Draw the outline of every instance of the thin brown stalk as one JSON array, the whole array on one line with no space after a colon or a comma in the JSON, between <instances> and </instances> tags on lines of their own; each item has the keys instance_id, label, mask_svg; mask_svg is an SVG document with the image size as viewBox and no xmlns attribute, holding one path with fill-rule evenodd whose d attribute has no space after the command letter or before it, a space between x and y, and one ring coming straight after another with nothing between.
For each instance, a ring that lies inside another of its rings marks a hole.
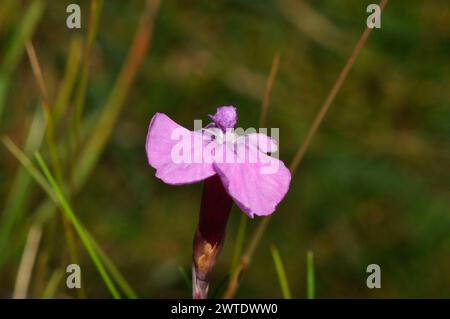
<instances>
[{"instance_id":1,"label":"thin brown stalk","mask_svg":"<svg viewBox=\"0 0 450 319\"><path fill-rule=\"evenodd\" d=\"M280 60L280 53L281 52L277 51L274 56L272 60L271 68L267 79L263 98L262 102L260 115L259 120L259 127L263 128L266 124L267 115L272 94L274 84L277 73ZM231 271L232 275L236 270L238 265L244 242L245 238L248 221L248 217L244 214L242 214L237 234L236 243L234 249Z\"/></svg>"},{"instance_id":2,"label":"thin brown stalk","mask_svg":"<svg viewBox=\"0 0 450 319\"><path fill-rule=\"evenodd\" d=\"M280 59L280 53L281 52L277 51L274 56L272 60L271 68L267 79L263 98L262 102L260 115L259 120L259 127L262 128L266 125L266 120L275 80L278 70ZM230 281L233 280L233 275L237 273L239 262L240 257L242 252L243 245L245 240L248 221L248 217L244 214L242 214L237 233L236 243L234 249L231 270L232 277L231 275Z\"/></svg>"},{"instance_id":3,"label":"thin brown stalk","mask_svg":"<svg viewBox=\"0 0 450 319\"><path fill-rule=\"evenodd\" d=\"M80 82L76 93L75 108L75 118L74 116L75 124L75 136L78 145L79 133L79 125L80 125L84 110L85 99L87 87L89 79L89 71L91 58L91 53L94 40L97 33L100 17L101 11L103 4L103 0L92 0L90 8L90 13L88 25L88 32L86 42L84 46L83 58L83 62L81 70Z\"/></svg>"},{"instance_id":4,"label":"thin brown stalk","mask_svg":"<svg viewBox=\"0 0 450 319\"><path fill-rule=\"evenodd\" d=\"M261 109L259 121L259 125L260 127L264 127L266 123L267 114L272 93L275 79L278 70L280 58L280 52L276 52L276 53L273 58L272 64L269 76L267 79L264 96Z\"/></svg>"},{"instance_id":5,"label":"thin brown stalk","mask_svg":"<svg viewBox=\"0 0 450 319\"><path fill-rule=\"evenodd\" d=\"M28 289L32 272L34 267L36 256L39 246L42 234L42 230L41 226L33 225L29 230L23 254L20 263L13 294L13 298L20 299L26 298L28 293Z\"/></svg>"},{"instance_id":6,"label":"thin brown stalk","mask_svg":"<svg viewBox=\"0 0 450 319\"><path fill-rule=\"evenodd\" d=\"M68 165L70 168L69 179L70 183L69 187L73 189L73 176L75 169L77 153L81 144L80 127L84 115L85 101L90 74L92 49L95 38L99 27L103 4L103 0L92 0L90 6L90 11L87 30L87 36L83 48L81 66L79 71L80 75L77 88L75 93L74 106L71 118L71 130L69 130L69 136L68 140L69 150Z\"/></svg>"},{"instance_id":7,"label":"thin brown stalk","mask_svg":"<svg viewBox=\"0 0 450 319\"><path fill-rule=\"evenodd\" d=\"M46 134L47 142L54 171L55 171L60 180L62 176L61 168L56 148L56 144L54 136L54 125L50 108L50 102L48 98L47 91L41 67L36 53L33 45L30 41L26 43L26 49L31 67L41 96L43 108L44 113L46 117Z\"/></svg>"},{"instance_id":8,"label":"thin brown stalk","mask_svg":"<svg viewBox=\"0 0 450 319\"><path fill-rule=\"evenodd\" d=\"M26 49L31 67L37 84L43 101L44 111L48 112L50 108L46 87L42 72L36 53L33 45L31 42L27 42L26 45Z\"/></svg>"},{"instance_id":9,"label":"thin brown stalk","mask_svg":"<svg viewBox=\"0 0 450 319\"><path fill-rule=\"evenodd\" d=\"M31 41L26 42L26 49L35 79L39 89L42 100L43 110L46 117L46 139L52 165L59 183L63 184L63 178L61 165L56 145L55 134L55 128L49 100L41 67L33 45ZM76 246L74 233L67 218L63 215L62 220L64 232L69 249L70 259L73 263L78 263L78 254ZM80 297L84 297L85 295L84 289L77 290Z\"/></svg>"},{"instance_id":10,"label":"thin brown stalk","mask_svg":"<svg viewBox=\"0 0 450 319\"><path fill-rule=\"evenodd\" d=\"M348 74L360 52L364 46L372 30L371 28L366 28L360 38L341 72L324 102L321 107L308 131L304 141L295 154L290 166L291 173L294 174L302 160L312 140L329 109L337 94L340 90ZM388 0L383 0L379 3L382 11Z\"/></svg>"},{"instance_id":11,"label":"thin brown stalk","mask_svg":"<svg viewBox=\"0 0 450 319\"><path fill-rule=\"evenodd\" d=\"M113 129L122 108L124 101L129 90L139 71L147 52L150 47L152 40L155 17L159 7L160 0L148 0L146 4L146 8L134 37L132 45L125 62L120 72L112 90L104 107L108 111L101 114L96 126L98 129L93 131L91 139L87 143L82 152L75 168L77 173L74 176L73 184L75 188L79 188L87 179L98 159Z\"/></svg>"},{"instance_id":12,"label":"thin brown stalk","mask_svg":"<svg viewBox=\"0 0 450 319\"><path fill-rule=\"evenodd\" d=\"M304 141L299 148L294 157L291 163L290 168L292 175L294 175L306 152L310 143L321 123L328 111L333 101L343 84L356 59L364 46L372 30L371 28L366 28L356 44L351 54L339 75L332 88L318 112L310 128L307 133ZM270 221L270 216L263 219L258 226L253 236L247 249L242 256L241 261L231 279L223 297L225 298L233 298L238 288L239 280L251 261L255 251ZM380 9L383 10L388 1L389 0L380 0Z\"/></svg>"}]
</instances>

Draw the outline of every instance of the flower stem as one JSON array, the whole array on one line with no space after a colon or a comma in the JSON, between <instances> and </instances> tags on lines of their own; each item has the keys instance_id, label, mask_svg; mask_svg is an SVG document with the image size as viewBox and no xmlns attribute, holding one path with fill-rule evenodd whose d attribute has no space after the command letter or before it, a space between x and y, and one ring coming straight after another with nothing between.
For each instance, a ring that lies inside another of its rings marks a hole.
<instances>
[{"instance_id":1,"label":"flower stem","mask_svg":"<svg viewBox=\"0 0 450 319\"><path fill-rule=\"evenodd\" d=\"M193 299L203 299L207 298L209 283L209 277L216 262L218 256L223 246L225 235L225 231L233 201L225 190L219 177L215 175L205 180L201 203L199 223L194 237L193 248L193 263L192 267L193 291Z\"/></svg>"}]
</instances>

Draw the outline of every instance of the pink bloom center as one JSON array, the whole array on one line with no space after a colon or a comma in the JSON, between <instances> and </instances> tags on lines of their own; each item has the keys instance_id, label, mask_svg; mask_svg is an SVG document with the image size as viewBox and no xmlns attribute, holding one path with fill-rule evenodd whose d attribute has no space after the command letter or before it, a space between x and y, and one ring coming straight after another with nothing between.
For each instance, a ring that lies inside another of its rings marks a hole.
<instances>
[{"instance_id":1,"label":"pink bloom center","mask_svg":"<svg viewBox=\"0 0 450 319\"><path fill-rule=\"evenodd\" d=\"M222 106L217 108L216 114L208 116L214 121L215 125L224 131L229 128L234 128L237 122L237 115L236 108L233 106Z\"/></svg>"}]
</instances>

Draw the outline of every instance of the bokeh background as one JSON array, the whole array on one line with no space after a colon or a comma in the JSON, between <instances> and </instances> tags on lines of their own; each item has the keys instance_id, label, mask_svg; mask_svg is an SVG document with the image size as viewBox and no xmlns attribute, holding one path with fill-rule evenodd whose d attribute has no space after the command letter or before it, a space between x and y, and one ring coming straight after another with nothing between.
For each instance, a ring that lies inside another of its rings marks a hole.
<instances>
[{"instance_id":1,"label":"bokeh background","mask_svg":"<svg viewBox=\"0 0 450 319\"><path fill-rule=\"evenodd\" d=\"M382 14L382 28L373 31L293 178L289 193L276 212L238 289L237 297L268 298L282 296L269 247L273 243L280 253L294 298L306 297L306 251L314 251L316 292L318 298L450 297L450 24L450 1L391 0ZM185 297L191 296L180 269L190 272L192 239L197 222L202 184L171 188L158 180L147 163L144 146L148 123L155 112L163 112L184 126L192 128L194 119L204 119L220 105L237 105L240 127L257 127L266 81L275 53L281 53L266 125L280 128L280 156L288 165L366 25L366 6L376 1L229 0L207 1L163 0L155 17L152 42L138 70L96 164L70 202L78 216L142 298ZM86 45L91 3L85 0L44 2L0 0L0 133L8 136L33 159L33 151L39 149L49 164L49 148L46 142L27 141L35 118L42 116L42 98L23 43L31 39L41 68L50 106L54 106L63 86L71 49ZM74 138L75 108L85 51L74 57L75 81L64 103L61 117L54 130L65 186L70 187L83 145L95 137L95 129L129 51L146 2L110 0L104 2L88 62L89 73L79 140ZM2 143L0 153L0 297L12 297L29 229L42 215L42 204L49 199ZM70 261L59 210L42 222L42 233L27 293L30 297L79 297L65 286L65 267ZM226 243L214 272L211 290L217 289L229 271L241 212L234 206L228 227ZM87 297L111 297L91 261L77 238L83 285ZM82 29L66 29L66 6L74 1L82 7ZM382 289L366 288L366 267L373 262L382 266ZM249 221L247 241L260 220ZM23 25L32 9L35 22Z\"/></svg>"}]
</instances>

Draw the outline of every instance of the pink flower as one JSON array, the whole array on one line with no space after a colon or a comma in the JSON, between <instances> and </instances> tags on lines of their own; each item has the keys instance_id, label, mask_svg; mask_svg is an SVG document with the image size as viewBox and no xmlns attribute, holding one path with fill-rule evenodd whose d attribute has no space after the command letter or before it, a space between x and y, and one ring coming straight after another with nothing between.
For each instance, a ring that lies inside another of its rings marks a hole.
<instances>
[{"instance_id":1,"label":"pink flower","mask_svg":"<svg viewBox=\"0 0 450 319\"><path fill-rule=\"evenodd\" d=\"M229 129L233 129L237 121L236 108L232 106L223 106L218 108L215 116L210 116L213 122L201 131L189 131L176 123L163 113L156 113L150 123L147 136L146 149L149 164L156 169L156 176L167 184L180 185L198 182L217 174L220 178L225 189L240 209L250 217L272 214L287 192L290 184L291 174L284 164L276 158L270 157L265 153L277 150L277 146L268 136L258 133L237 137L235 141L218 141L219 130L226 134ZM173 138L173 133L177 131L187 139L191 147L187 146L191 160L197 155L200 150L195 150L195 145L201 144L202 148L215 151L211 158L201 157L206 160L187 162L173 162L173 150L180 141ZM263 169L271 167L276 168L276 171L265 173ZM212 137L208 128L217 128ZM252 162L248 160L252 155L257 158ZM218 160L224 158L229 160Z\"/></svg>"},{"instance_id":2,"label":"pink flower","mask_svg":"<svg viewBox=\"0 0 450 319\"><path fill-rule=\"evenodd\" d=\"M200 210L199 224L194 238L193 269L193 298L206 298L209 284L208 278L223 245L226 226L233 201L244 212L250 217L268 215L274 212L276 207L288 191L291 178L291 174L282 162L266 153L277 151L277 145L270 137L256 132L244 135L237 135L233 130L237 121L236 108L232 106L223 106L218 108L215 115L210 116L213 122L196 131L190 131L179 125L163 113L156 113L150 122L146 144L146 151L149 164L156 169L156 176L167 184L180 185L193 183L205 180Z\"/></svg>"}]
</instances>

